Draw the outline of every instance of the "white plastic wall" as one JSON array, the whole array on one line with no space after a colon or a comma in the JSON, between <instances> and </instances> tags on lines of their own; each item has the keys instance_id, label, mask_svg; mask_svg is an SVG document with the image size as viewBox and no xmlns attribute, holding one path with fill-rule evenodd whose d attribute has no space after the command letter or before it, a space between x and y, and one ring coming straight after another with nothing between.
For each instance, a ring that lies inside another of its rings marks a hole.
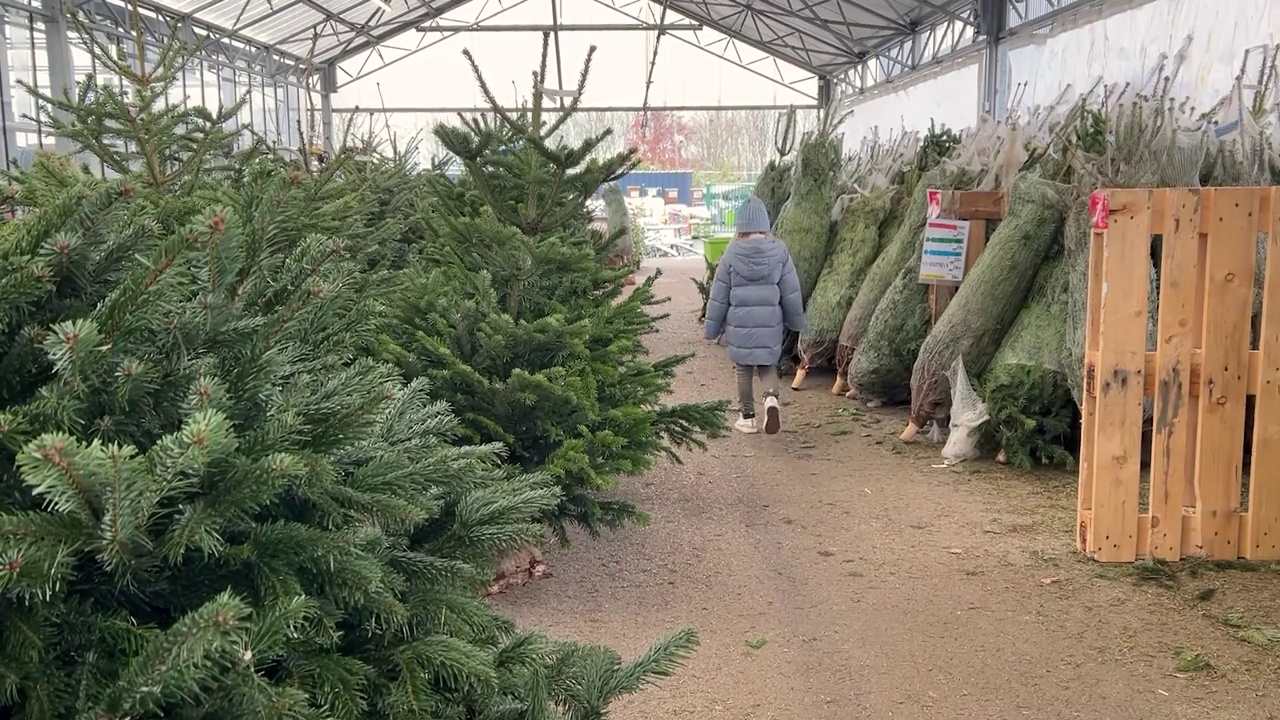
<instances>
[{"instance_id":1,"label":"white plastic wall","mask_svg":"<svg viewBox=\"0 0 1280 720\"><path fill-rule=\"evenodd\" d=\"M1053 101L1068 84L1077 92L1085 90L1099 78L1105 83L1142 82L1163 52L1173 57L1189 34L1193 37L1174 91L1175 96L1188 96L1201 108L1213 103L1228 91L1248 49L1280 42L1280 0L1156 0L1128 3L1132 7L1117 14L1114 1L1103 10L1083 11L1042 32L1015 36L1010 43L1007 97L1024 107ZM854 113L844 126L846 148L851 148L879 127L882 133L894 128L926 129L931 119L957 128L974 124L978 115L981 63L974 54L967 61L874 93L852 106Z\"/></svg>"},{"instance_id":2,"label":"white plastic wall","mask_svg":"<svg viewBox=\"0 0 1280 720\"><path fill-rule=\"evenodd\" d=\"M883 135L901 131L924 131L932 122L957 129L972 126L978 118L980 82L980 63L975 55L965 61L932 71L900 85L892 84L870 94L870 98L852 105L853 114L845 121L843 128L845 149L852 149L863 139L878 131Z\"/></svg>"}]
</instances>

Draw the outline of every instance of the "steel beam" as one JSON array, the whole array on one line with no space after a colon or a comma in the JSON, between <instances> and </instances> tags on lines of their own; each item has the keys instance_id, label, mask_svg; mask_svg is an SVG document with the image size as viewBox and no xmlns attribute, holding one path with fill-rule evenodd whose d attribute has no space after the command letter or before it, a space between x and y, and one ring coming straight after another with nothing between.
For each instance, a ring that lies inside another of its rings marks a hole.
<instances>
[{"instance_id":1,"label":"steel beam","mask_svg":"<svg viewBox=\"0 0 1280 720\"><path fill-rule=\"evenodd\" d=\"M914 58L916 66L908 71L884 66L872 59L855 64L840 75L841 82L856 93L863 94L885 84L906 82L919 73L946 63L960 62L980 53L984 58L980 104L984 110L991 91L985 72L989 66L997 78L994 101L996 108L1008 103L1008 87L1002 87L999 75L1008 72L1008 49L1016 39L1045 29L1065 19L1095 11L1099 20L1155 1L1151 0L1038 0L1034 3L1023 0L1005 0L1004 26L995 45L993 62L984 60L990 51L988 37L978 31L978 7L989 0L973 0L962 15L972 15L973 21L962 24L947 17L921 29L908 38L897 41L895 51Z\"/></svg>"},{"instance_id":2,"label":"steel beam","mask_svg":"<svg viewBox=\"0 0 1280 720\"><path fill-rule=\"evenodd\" d=\"M323 143L327 152L331 153L335 152L334 118L335 110L332 103L337 86L336 77L336 67L333 63L323 67L320 78L321 114L321 126Z\"/></svg>"},{"instance_id":3,"label":"steel beam","mask_svg":"<svg viewBox=\"0 0 1280 720\"><path fill-rule=\"evenodd\" d=\"M853 64L839 75L841 82L856 93L863 93L880 84L903 79L921 69L951 58L971 47L977 38L977 0L951 4L942 6L949 11L905 36L886 36L880 44L880 54ZM883 60L885 55L893 57L895 62L890 63Z\"/></svg>"},{"instance_id":4,"label":"steel beam","mask_svg":"<svg viewBox=\"0 0 1280 720\"><path fill-rule=\"evenodd\" d=\"M47 93L54 98L69 100L75 96L76 88L76 74L70 42L71 33L68 24L69 11L64 0L42 0L42 7L48 16L45 27L46 45L50 85ZM74 143L68 138L58 135L55 139L54 149L60 153L69 153L75 150ZM54 108L53 112L62 116L58 119L65 122L70 120L64 111Z\"/></svg>"},{"instance_id":5,"label":"steel beam","mask_svg":"<svg viewBox=\"0 0 1280 720\"><path fill-rule=\"evenodd\" d=\"M575 112L664 112L745 111L756 112L787 110L794 107L799 110L821 109L818 104L807 105L759 104L761 105L692 105L670 106L608 106L578 107ZM493 108L473 106L474 107L400 107L370 108L352 107L331 109L332 114L476 114L493 112ZM570 109L544 105L542 109L543 113L556 113ZM513 107L504 107L503 112L518 113L527 108Z\"/></svg>"},{"instance_id":6,"label":"steel beam","mask_svg":"<svg viewBox=\"0 0 1280 720\"><path fill-rule=\"evenodd\" d=\"M787 82L783 77L775 55L770 54L767 46L737 37L716 25L716 31L725 37L725 52L719 53L700 42L697 37L693 40L677 35L671 35L672 39L682 43L737 66L754 75L787 89L815 102L817 101L816 95L797 89L794 85L812 80L818 75L817 71L789 59L785 61L813 74L793 82ZM734 48L737 59L729 57L730 43L737 41L766 54L774 60L775 76L749 66L754 63L744 62ZM609 9L625 17L644 22L644 18L618 7L610 0L592 0L603 7Z\"/></svg>"},{"instance_id":7,"label":"steel beam","mask_svg":"<svg viewBox=\"0 0 1280 720\"><path fill-rule=\"evenodd\" d=\"M979 95L980 113L998 119L1003 119L1008 110L1007 83L1009 75L1008 36L1009 0L978 0L978 30L983 39L983 55Z\"/></svg>"},{"instance_id":8,"label":"steel beam","mask_svg":"<svg viewBox=\"0 0 1280 720\"><path fill-rule=\"evenodd\" d=\"M578 24L570 25L538 24L487 25L483 24L458 24L425 25L416 28L417 32L427 33L434 32L466 33L487 32L584 32L646 31L669 32L678 31L699 31L704 29L703 24L682 23L658 25L654 24Z\"/></svg>"},{"instance_id":9,"label":"steel beam","mask_svg":"<svg viewBox=\"0 0 1280 720\"><path fill-rule=\"evenodd\" d=\"M145 43L159 49L170 33L169 19L176 22L185 39L201 48L201 57L214 64L246 70L250 64L262 67L264 75L267 58L271 58L275 71L273 76L298 83L301 77L299 66L307 63L297 56L280 51L261 43L250 44L243 36L211 25L189 15L166 10L158 10L145 3L139 4L148 11L140 15L144 28L151 39ZM76 8L95 20L86 23L93 29L132 40L132 34L127 31L128 19L122 13L127 13L127 8L107 0L78 0Z\"/></svg>"},{"instance_id":10,"label":"steel beam","mask_svg":"<svg viewBox=\"0 0 1280 720\"><path fill-rule=\"evenodd\" d=\"M349 73L334 62L344 74L348 75L348 79L342 81L336 86L339 90L362 79L366 78L402 61L414 56L451 38L456 36L456 33L450 33L426 42L427 34L424 33L418 41L418 45L404 54L388 60L384 58L382 63L372 69L368 69L368 64L373 52L362 62L360 68L354 73ZM530 0L517 0L486 15L479 15L472 25L482 24L488 20L499 16L522 5Z\"/></svg>"}]
</instances>

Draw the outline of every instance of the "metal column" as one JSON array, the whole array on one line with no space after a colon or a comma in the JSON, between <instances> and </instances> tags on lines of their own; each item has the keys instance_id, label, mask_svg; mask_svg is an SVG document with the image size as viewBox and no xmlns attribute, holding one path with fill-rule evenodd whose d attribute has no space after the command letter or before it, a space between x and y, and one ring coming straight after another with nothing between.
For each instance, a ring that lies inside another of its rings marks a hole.
<instances>
[{"instance_id":1,"label":"metal column","mask_svg":"<svg viewBox=\"0 0 1280 720\"><path fill-rule=\"evenodd\" d=\"M337 88L337 74L336 65L330 64L323 67L321 75L321 123L322 139L325 151L332 155L335 151L333 114L334 116L333 97Z\"/></svg>"},{"instance_id":2,"label":"metal column","mask_svg":"<svg viewBox=\"0 0 1280 720\"><path fill-rule=\"evenodd\" d=\"M978 34L982 36L984 41L983 59L981 64L980 113L1002 120L1008 112L1009 90L1008 24L1009 0L978 0Z\"/></svg>"},{"instance_id":3,"label":"metal column","mask_svg":"<svg viewBox=\"0 0 1280 720\"><path fill-rule=\"evenodd\" d=\"M8 39L9 23L5 11L0 11L0 111L4 127L3 144L0 149L3 154L4 168L10 170L15 169L14 161L17 155L16 118L14 110L12 91L17 85L13 78L9 61L10 57Z\"/></svg>"},{"instance_id":4,"label":"metal column","mask_svg":"<svg viewBox=\"0 0 1280 720\"><path fill-rule=\"evenodd\" d=\"M45 24L50 86L47 91L52 97L60 99L75 97L75 75L74 59L72 54L68 19L70 10L65 0L42 0L42 8L47 15ZM60 136L55 139L55 151L63 153L69 153L75 150L74 144L69 140ZM63 114L55 109L54 113Z\"/></svg>"}]
</instances>

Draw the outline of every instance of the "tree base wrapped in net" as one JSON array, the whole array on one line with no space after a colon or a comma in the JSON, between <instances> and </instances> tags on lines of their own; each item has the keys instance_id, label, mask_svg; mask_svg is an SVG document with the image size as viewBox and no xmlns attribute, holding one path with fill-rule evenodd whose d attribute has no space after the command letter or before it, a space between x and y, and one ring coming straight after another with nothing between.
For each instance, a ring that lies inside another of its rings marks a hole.
<instances>
[{"instance_id":1,"label":"tree base wrapped in net","mask_svg":"<svg viewBox=\"0 0 1280 720\"><path fill-rule=\"evenodd\" d=\"M982 386L990 418L986 434L1002 451L1007 462L1024 469L1040 465L1071 467L1078 437L1079 411L1071 393L1066 352L1067 321L1063 309L1068 296L1069 268L1066 256L1059 253L1042 266L1028 299L988 367Z\"/></svg>"},{"instance_id":2,"label":"tree base wrapped in net","mask_svg":"<svg viewBox=\"0 0 1280 720\"><path fill-rule=\"evenodd\" d=\"M834 203L837 178L842 158L840 140L822 132L812 132L802 140L793 172L791 195L780 212L775 225L775 234L786 246L795 264L804 300L809 301L818 277L828 257L831 236L830 219Z\"/></svg>"},{"instance_id":3,"label":"tree base wrapped in net","mask_svg":"<svg viewBox=\"0 0 1280 720\"><path fill-rule=\"evenodd\" d=\"M882 245L879 229L890 210L892 197L890 191L877 191L853 199L844 209L837 226L836 239L830 256L819 278L812 297L806 307L807 325L798 342L800 368L808 370L832 359L848 309L867 272L879 255Z\"/></svg>"},{"instance_id":4,"label":"tree base wrapped in net","mask_svg":"<svg viewBox=\"0 0 1280 720\"><path fill-rule=\"evenodd\" d=\"M950 407L950 390L946 375L958 357L963 357L967 370L976 376L982 375L1022 308L1045 257L1053 251L1061 236L1065 208L1062 188L1054 183L1025 173L1014 178L1006 216L992 235L982 256L970 272L921 346L909 375L912 411L910 421L918 426L945 417ZM879 373L881 385L898 380L897 367L887 367Z\"/></svg>"}]
</instances>

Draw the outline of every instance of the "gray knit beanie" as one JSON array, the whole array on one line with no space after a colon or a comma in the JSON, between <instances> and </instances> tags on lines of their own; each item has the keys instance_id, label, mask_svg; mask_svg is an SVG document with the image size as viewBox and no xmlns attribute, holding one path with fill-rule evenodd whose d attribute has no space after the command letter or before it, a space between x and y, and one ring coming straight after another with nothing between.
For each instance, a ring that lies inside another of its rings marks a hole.
<instances>
[{"instance_id":1,"label":"gray knit beanie","mask_svg":"<svg viewBox=\"0 0 1280 720\"><path fill-rule=\"evenodd\" d=\"M767 209L760 199L752 197L739 207L735 215L735 229L738 234L757 233L768 233L771 229L771 224Z\"/></svg>"}]
</instances>

